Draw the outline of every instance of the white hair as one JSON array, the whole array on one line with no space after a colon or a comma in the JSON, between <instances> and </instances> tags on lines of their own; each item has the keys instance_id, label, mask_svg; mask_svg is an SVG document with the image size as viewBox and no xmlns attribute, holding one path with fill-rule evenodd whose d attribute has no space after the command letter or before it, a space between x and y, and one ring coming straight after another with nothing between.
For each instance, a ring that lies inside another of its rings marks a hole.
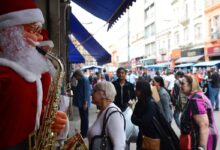
<instances>
[{"instance_id":1,"label":"white hair","mask_svg":"<svg viewBox=\"0 0 220 150\"><path fill-rule=\"evenodd\" d=\"M111 100L109 101L114 101L116 94L116 90L114 86L111 82L107 81L100 81L102 82L98 82L94 88L94 90L100 90L104 92L106 99Z\"/></svg>"}]
</instances>

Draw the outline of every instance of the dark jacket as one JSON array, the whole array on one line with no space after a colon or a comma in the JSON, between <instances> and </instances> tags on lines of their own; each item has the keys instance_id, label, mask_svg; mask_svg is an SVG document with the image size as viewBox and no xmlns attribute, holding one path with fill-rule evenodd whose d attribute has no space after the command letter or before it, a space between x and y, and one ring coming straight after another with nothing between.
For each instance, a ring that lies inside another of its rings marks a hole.
<instances>
[{"instance_id":1,"label":"dark jacket","mask_svg":"<svg viewBox=\"0 0 220 150\"><path fill-rule=\"evenodd\" d=\"M128 101L131 99L135 99L134 85L127 81L125 83L123 87L121 87L119 80L117 80L113 82L113 84L115 87L117 94L116 94L114 103L120 108L122 112L126 110L128 106Z\"/></svg>"},{"instance_id":2,"label":"dark jacket","mask_svg":"<svg viewBox=\"0 0 220 150\"><path fill-rule=\"evenodd\" d=\"M160 113L160 109L157 105L156 103L149 99L145 99L147 100L140 100L137 102L133 113L131 119L132 122L139 127L139 132L137 142L137 150L141 150L142 140L142 134L151 138L158 139L162 140L161 141L160 149L163 150L178 150L179 143L178 138L173 130L169 124L164 117L164 115ZM159 124L159 126L155 124L154 118L155 119L156 118Z\"/></svg>"},{"instance_id":3,"label":"dark jacket","mask_svg":"<svg viewBox=\"0 0 220 150\"><path fill-rule=\"evenodd\" d=\"M218 73L216 72L214 72L211 76L211 87L214 88L220 88L220 77Z\"/></svg>"},{"instance_id":4,"label":"dark jacket","mask_svg":"<svg viewBox=\"0 0 220 150\"><path fill-rule=\"evenodd\" d=\"M90 101L91 92L91 88L89 82L89 81L86 77L82 76L82 78L78 80L78 83L75 89L75 92L73 98L73 105L77 107L82 108L83 106L83 101L85 100L87 102L87 106L90 107L91 99Z\"/></svg>"},{"instance_id":5,"label":"dark jacket","mask_svg":"<svg viewBox=\"0 0 220 150\"><path fill-rule=\"evenodd\" d=\"M148 82L150 83L151 81L151 76L149 75L143 75L143 79Z\"/></svg>"},{"instance_id":6,"label":"dark jacket","mask_svg":"<svg viewBox=\"0 0 220 150\"><path fill-rule=\"evenodd\" d=\"M153 120L153 116L155 116L156 112L156 108L154 103L149 99L145 100L138 100L138 102L137 102L131 118L132 123L138 126L139 128L139 132L137 141L137 145L138 149L140 149L142 141L142 134L144 134L146 136L153 138L159 138L158 132L156 130L152 122Z\"/></svg>"}]
</instances>

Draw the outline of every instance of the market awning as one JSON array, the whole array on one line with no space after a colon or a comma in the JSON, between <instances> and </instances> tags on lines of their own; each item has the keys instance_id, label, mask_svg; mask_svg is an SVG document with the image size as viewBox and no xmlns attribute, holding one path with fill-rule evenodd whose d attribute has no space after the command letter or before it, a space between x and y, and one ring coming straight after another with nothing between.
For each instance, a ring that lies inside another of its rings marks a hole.
<instances>
[{"instance_id":1,"label":"market awning","mask_svg":"<svg viewBox=\"0 0 220 150\"><path fill-rule=\"evenodd\" d=\"M144 67L146 68L164 68L169 66L169 63L161 63L160 64L148 65Z\"/></svg>"},{"instance_id":2,"label":"market awning","mask_svg":"<svg viewBox=\"0 0 220 150\"><path fill-rule=\"evenodd\" d=\"M101 70L103 68L100 66L90 65L92 66L85 66L80 69L83 70L87 70L87 69L91 70L96 69Z\"/></svg>"},{"instance_id":3,"label":"market awning","mask_svg":"<svg viewBox=\"0 0 220 150\"><path fill-rule=\"evenodd\" d=\"M137 1L135 0L71 0L75 3L92 14L99 18L104 20L109 23L108 28L109 29L120 17L126 10L130 6L133 4L131 3Z\"/></svg>"},{"instance_id":4,"label":"market awning","mask_svg":"<svg viewBox=\"0 0 220 150\"><path fill-rule=\"evenodd\" d=\"M186 63L184 64L176 65L175 68L182 68L189 67L193 66L194 63Z\"/></svg>"},{"instance_id":5,"label":"market awning","mask_svg":"<svg viewBox=\"0 0 220 150\"><path fill-rule=\"evenodd\" d=\"M85 63L85 59L84 58L76 48L70 40L68 43L68 61L71 63Z\"/></svg>"},{"instance_id":6,"label":"market awning","mask_svg":"<svg viewBox=\"0 0 220 150\"><path fill-rule=\"evenodd\" d=\"M220 65L220 61L218 60L214 61L210 61L204 62L200 62L194 65L194 67L199 67L202 66L200 67L204 66L208 66L206 67L211 66Z\"/></svg>"},{"instance_id":7,"label":"market awning","mask_svg":"<svg viewBox=\"0 0 220 150\"><path fill-rule=\"evenodd\" d=\"M205 56L203 55L197 55L199 56L187 57L182 57L176 60L175 63L193 63L194 62L195 63L196 62L203 57Z\"/></svg>"},{"instance_id":8,"label":"market awning","mask_svg":"<svg viewBox=\"0 0 220 150\"><path fill-rule=\"evenodd\" d=\"M83 26L71 12L70 17L70 28L71 32L74 36L79 42L89 53L89 54L95 58L99 66L100 65L101 65L112 62L111 61L111 55L96 41L93 37Z\"/></svg>"}]
</instances>

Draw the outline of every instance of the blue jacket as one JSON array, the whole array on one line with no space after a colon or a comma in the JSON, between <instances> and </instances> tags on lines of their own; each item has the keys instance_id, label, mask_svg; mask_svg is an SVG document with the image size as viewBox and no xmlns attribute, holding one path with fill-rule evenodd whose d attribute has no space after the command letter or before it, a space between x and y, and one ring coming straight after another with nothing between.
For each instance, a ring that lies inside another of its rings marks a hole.
<instances>
[{"instance_id":1,"label":"blue jacket","mask_svg":"<svg viewBox=\"0 0 220 150\"><path fill-rule=\"evenodd\" d=\"M73 105L78 107L81 108L82 108L83 104L84 99L85 100L87 101L87 105L89 109L91 102L90 98L91 94L91 89L89 81L86 77L82 76L82 78L78 80L78 84L77 84L73 98Z\"/></svg>"}]
</instances>

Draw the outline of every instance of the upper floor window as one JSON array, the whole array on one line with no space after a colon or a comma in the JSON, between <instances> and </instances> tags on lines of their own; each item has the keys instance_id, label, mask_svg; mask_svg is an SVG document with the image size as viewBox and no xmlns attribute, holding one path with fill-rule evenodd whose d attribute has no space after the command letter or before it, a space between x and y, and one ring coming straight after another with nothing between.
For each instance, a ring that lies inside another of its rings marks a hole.
<instances>
[{"instance_id":1,"label":"upper floor window","mask_svg":"<svg viewBox=\"0 0 220 150\"><path fill-rule=\"evenodd\" d=\"M189 14L188 10L189 12L188 5L189 4L185 4L184 7L184 15L183 13L184 19L185 19L189 18L188 14Z\"/></svg>"},{"instance_id":2,"label":"upper floor window","mask_svg":"<svg viewBox=\"0 0 220 150\"><path fill-rule=\"evenodd\" d=\"M211 33L210 31L211 35L211 39L219 39L220 37L220 31L219 33L220 29L219 31L220 23L220 16L219 15L215 15L217 16L214 16L213 21L211 25Z\"/></svg>"},{"instance_id":3,"label":"upper floor window","mask_svg":"<svg viewBox=\"0 0 220 150\"><path fill-rule=\"evenodd\" d=\"M195 40L201 39L202 38L202 34L201 23L199 23L194 26Z\"/></svg>"},{"instance_id":4,"label":"upper floor window","mask_svg":"<svg viewBox=\"0 0 220 150\"><path fill-rule=\"evenodd\" d=\"M154 36L155 34L155 23L153 23L151 24L146 27L145 28L145 37L148 38L151 36Z\"/></svg>"},{"instance_id":5,"label":"upper floor window","mask_svg":"<svg viewBox=\"0 0 220 150\"><path fill-rule=\"evenodd\" d=\"M189 30L190 29L186 28L184 30L184 41L187 41L185 42L189 41Z\"/></svg>"},{"instance_id":6,"label":"upper floor window","mask_svg":"<svg viewBox=\"0 0 220 150\"><path fill-rule=\"evenodd\" d=\"M202 8L204 5L203 6L203 1L199 0L194 0L193 5L194 9L193 9L195 14L199 14L202 13Z\"/></svg>"},{"instance_id":7,"label":"upper floor window","mask_svg":"<svg viewBox=\"0 0 220 150\"><path fill-rule=\"evenodd\" d=\"M153 42L151 44L151 49L152 55L156 56L156 44L157 43Z\"/></svg>"},{"instance_id":8,"label":"upper floor window","mask_svg":"<svg viewBox=\"0 0 220 150\"><path fill-rule=\"evenodd\" d=\"M148 25L146 28L145 26L145 37L148 38L150 37L150 29Z\"/></svg>"},{"instance_id":9,"label":"upper floor window","mask_svg":"<svg viewBox=\"0 0 220 150\"><path fill-rule=\"evenodd\" d=\"M145 9L145 20L147 20L149 16L149 8Z\"/></svg>"},{"instance_id":10,"label":"upper floor window","mask_svg":"<svg viewBox=\"0 0 220 150\"><path fill-rule=\"evenodd\" d=\"M171 41L172 40L168 39L168 50L170 50L171 46Z\"/></svg>"},{"instance_id":11,"label":"upper floor window","mask_svg":"<svg viewBox=\"0 0 220 150\"><path fill-rule=\"evenodd\" d=\"M155 28L155 23L154 23L152 24L151 25L151 36L154 36L156 31Z\"/></svg>"},{"instance_id":12,"label":"upper floor window","mask_svg":"<svg viewBox=\"0 0 220 150\"><path fill-rule=\"evenodd\" d=\"M148 45L145 45L145 52L146 56L150 56L151 54L150 44L146 44Z\"/></svg>"},{"instance_id":13,"label":"upper floor window","mask_svg":"<svg viewBox=\"0 0 220 150\"><path fill-rule=\"evenodd\" d=\"M179 38L179 32L178 31L174 33L174 41L177 46L179 44L179 40L180 36Z\"/></svg>"},{"instance_id":14,"label":"upper floor window","mask_svg":"<svg viewBox=\"0 0 220 150\"><path fill-rule=\"evenodd\" d=\"M152 3L149 7L145 9L145 20L153 18L155 15L155 10L154 3Z\"/></svg>"}]
</instances>

